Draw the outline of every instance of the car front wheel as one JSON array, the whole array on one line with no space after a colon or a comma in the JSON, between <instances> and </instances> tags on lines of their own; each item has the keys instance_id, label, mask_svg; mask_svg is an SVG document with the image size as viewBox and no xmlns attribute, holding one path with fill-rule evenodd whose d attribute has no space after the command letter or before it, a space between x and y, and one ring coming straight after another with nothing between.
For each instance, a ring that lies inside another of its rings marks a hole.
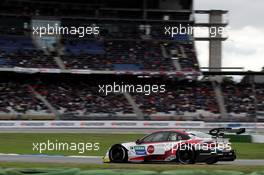
<instances>
[{"instance_id":1,"label":"car front wheel","mask_svg":"<svg viewBox=\"0 0 264 175\"><path fill-rule=\"evenodd\" d=\"M118 163L124 163L128 161L128 157L126 148L125 148L121 145L116 145L112 146L112 147L109 152L109 157L111 162Z\"/></svg>"}]
</instances>

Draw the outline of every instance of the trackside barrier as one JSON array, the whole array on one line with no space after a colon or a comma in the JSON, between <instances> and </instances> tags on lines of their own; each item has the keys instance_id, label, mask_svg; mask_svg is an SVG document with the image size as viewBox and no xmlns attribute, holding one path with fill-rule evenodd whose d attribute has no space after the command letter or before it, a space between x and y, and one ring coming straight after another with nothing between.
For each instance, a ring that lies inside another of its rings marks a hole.
<instances>
[{"instance_id":1,"label":"trackside barrier","mask_svg":"<svg viewBox=\"0 0 264 175\"><path fill-rule=\"evenodd\" d=\"M254 134L252 135L251 136L252 142L255 143L264 143L264 135L260 135Z\"/></svg>"},{"instance_id":2,"label":"trackside barrier","mask_svg":"<svg viewBox=\"0 0 264 175\"><path fill-rule=\"evenodd\" d=\"M33 128L55 128L53 129L60 128L73 128L96 129L107 129L105 128L118 129L159 129L164 128L191 129L202 129L224 127L240 128L241 127L249 129L264 129L264 123L226 123L228 122L222 123L208 123L200 121L53 121L15 121L9 120L11 121L0 121L0 129L8 128L10 129Z\"/></svg>"},{"instance_id":3,"label":"trackside barrier","mask_svg":"<svg viewBox=\"0 0 264 175\"><path fill-rule=\"evenodd\" d=\"M64 70L60 69L40 68L27 68L19 67L16 67L12 68L0 68L0 71L5 71L23 73L58 73L79 74L122 74L141 75L161 75L159 74L168 75L176 75L180 77L188 76L192 75L193 76L200 76L201 74L201 72L193 70L191 71L97 71L85 69L70 69Z\"/></svg>"}]
</instances>

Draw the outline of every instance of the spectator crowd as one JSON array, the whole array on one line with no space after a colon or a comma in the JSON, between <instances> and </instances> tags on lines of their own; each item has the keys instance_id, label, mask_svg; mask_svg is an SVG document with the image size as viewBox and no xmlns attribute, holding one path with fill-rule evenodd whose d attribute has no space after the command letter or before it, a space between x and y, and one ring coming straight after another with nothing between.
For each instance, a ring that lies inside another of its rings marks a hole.
<instances>
[{"instance_id":1,"label":"spectator crowd","mask_svg":"<svg viewBox=\"0 0 264 175\"><path fill-rule=\"evenodd\" d=\"M116 115L117 114L134 114L132 106L128 101L123 94L110 94L108 95L100 94L97 87L92 82L88 83L71 83L67 82L47 83L40 82L36 83L20 83L11 81L9 82L0 83L0 113L29 113L33 111L40 112L50 113L50 111L39 98L38 99L29 87L31 87L40 94L57 110L62 114L68 114L68 113L77 115L102 114ZM210 82L183 83L175 82L175 84L170 84L166 89L165 93L147 95L137 94L130 94L138 106L145 115L161 114L182 115L201 114L205 112L210 113L213 115L219 114L219 110L214 90ZM238 84L230 84L222 84L222 88L223 92L226 109L229 114L243 114L246 116L252 116L256 111L264 111L264 87L261 83L256 85L256 99L250 85Z\"/></svg>"},{"instance_id":2,"label":"spectator crowd","mask_svg":"<svg viewBox=\"0 0 264 175\"><path fill-rule=\"evenodd\" d=\"M199 68L194 49L192 43L172 43L168 41L142 40L101 40L66 40L64 43L64 53L59 57L67 69L78 69L101 70L101 71L108 70L120 70L139 71L197 71ZM32 40L28 37L16 37L0 36L0 68L11 68L15 67L32 68L60 68L55 59L53 51L50 53L44 50L37 49L34 45ZM181 68L180 70L176 68L174 61L170 53L172 49L175 51L174 58L177 58Z\"/></svg>"}]
</instances>

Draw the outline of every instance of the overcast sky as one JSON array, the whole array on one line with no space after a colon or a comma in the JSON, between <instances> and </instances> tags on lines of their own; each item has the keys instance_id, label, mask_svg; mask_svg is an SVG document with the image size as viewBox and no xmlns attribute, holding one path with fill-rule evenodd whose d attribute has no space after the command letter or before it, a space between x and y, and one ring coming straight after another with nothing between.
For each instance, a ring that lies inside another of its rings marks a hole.
<instances>
[{"instance_id":1,"label":"overcast sky","mask_svg":"<svg viewBox=\"0 0 264 175\"><path fill-rule=\"evenodd\" d=\"M260 71L264 65L264 0L194 0L195 7L194 5L195 10L203 10L214 9L229 10L229 13L224 20L228 20L229 24L228 34L229 38L223 45L223 67L243 67L247 70L251 70ZM204 42L197 42L196 47L198 52L198 56L201 66L208 66L208 43Z\"/></svg>"}]
</instances>

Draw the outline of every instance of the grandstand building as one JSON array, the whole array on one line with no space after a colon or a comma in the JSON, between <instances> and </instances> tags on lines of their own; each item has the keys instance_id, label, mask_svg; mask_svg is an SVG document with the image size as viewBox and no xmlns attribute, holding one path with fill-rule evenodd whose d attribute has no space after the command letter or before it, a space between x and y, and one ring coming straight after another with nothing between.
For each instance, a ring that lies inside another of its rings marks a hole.
<instances>
[{"instance_id":1,"label":"grandstand building","mask_svg":"<svg viewBox=\"0 0 264 175\"><path fill-rule=\"evenodd\" d=\"M263 97L264 89L259 84L256 93L251 92L250 85L225 84L197 79L201 74L195 48L195 40L205 40L210 41L209 47L210 53L210 67L217 68L221 67L221 42L226 39L220 35L213 37L196 38L192 35L178 33L171 36L166 33L166 28L184 26L227 26L222 21L222 15L227 11L194 11L192 0L135 0L131 1L113 0L72 1L66 0L63 3L57 0L5 0L0 2L0 119L47 120L53 119L74 120L99 120L103 119L120 120L193 120L216 121L256 121L256 109L264 111ZM140 93L113 93L109 95L102 94L97 90L100 84L110 84L114 82L135 84L166 85L166 92L144 95ZM210 19L209 23L196 23L194 17L196 13L209 15ZM56 28L61 28L63 32L55 32ZM80 32L70 32L71 29L76 29ZM44 30L43 35L38 34Z\"/></svg>"}]
</instances>

